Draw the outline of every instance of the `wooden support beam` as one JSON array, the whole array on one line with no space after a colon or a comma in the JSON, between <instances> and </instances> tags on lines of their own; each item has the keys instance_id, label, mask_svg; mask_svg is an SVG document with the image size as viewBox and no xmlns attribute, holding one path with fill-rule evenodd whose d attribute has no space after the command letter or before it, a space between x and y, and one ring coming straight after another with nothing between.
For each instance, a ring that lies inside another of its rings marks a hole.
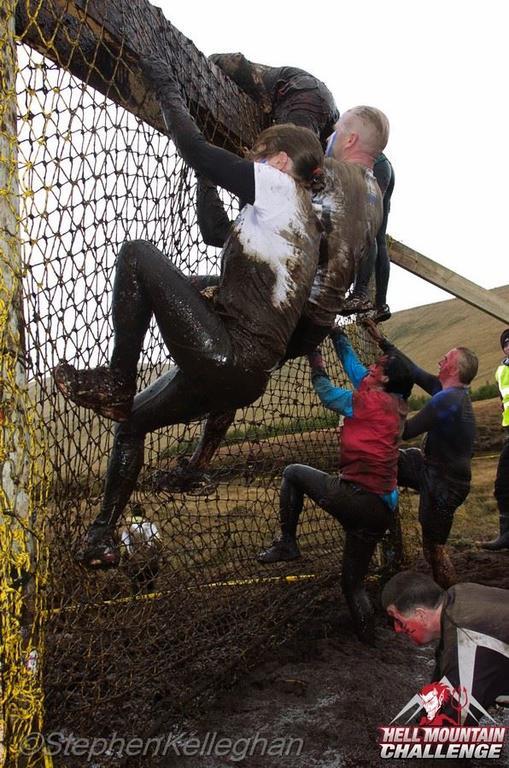
<instances>
[{"instance_id":1,"label":"wooden support beam","mask_svg":"<svg viewBox=\"0 0 509 768\"><path fill-rule=\"evenodd\" d=\"M153 7L145 0L71 0L18 0L16 16L16 30L22 41L32 47L161 132L166 132L158 104L146 87L138 65L141 56L157 51L165 61L182 87L191 113L208 140L240 153L243 147L252 144L256 136L265 126L266 117L250 99L163 16L162 11Z\"/></svg>"},{"instance_id":2,"label":"wooden support beam","mask_svg":"<svg viewBox=\"0 0 509 768\"><path fill-rule=\"evenodd\" d=\"M396 240L389 238L389 249L391 261L399 266L497 319L509 325L509 308L506 303L502 301L488 290L483 288Z\"/></svg>"}]
</instances>

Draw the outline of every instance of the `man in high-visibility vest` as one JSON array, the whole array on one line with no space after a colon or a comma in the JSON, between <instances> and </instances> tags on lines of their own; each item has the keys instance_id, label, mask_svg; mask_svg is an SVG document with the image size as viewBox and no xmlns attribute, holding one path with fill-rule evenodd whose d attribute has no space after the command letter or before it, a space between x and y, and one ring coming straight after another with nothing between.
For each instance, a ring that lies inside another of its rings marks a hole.
<instances>
[{"instance_id":1,"label":"man in high-visibility vest","mask_svg":"<svg viewBox=\"0 0 509 768\"><path fill-rule=\"evenodd\" d=\"M496 374L496 380L499 388L503 411L502 424L504 435L504 441L498 464L494 492L499 510L499 517L500 535L495 539L482 545L484 549L495 551L502 549L509 549L509 327L503 331L500 340L501 346L505 357L497 369Z\"/></svg>"}]
</instances>

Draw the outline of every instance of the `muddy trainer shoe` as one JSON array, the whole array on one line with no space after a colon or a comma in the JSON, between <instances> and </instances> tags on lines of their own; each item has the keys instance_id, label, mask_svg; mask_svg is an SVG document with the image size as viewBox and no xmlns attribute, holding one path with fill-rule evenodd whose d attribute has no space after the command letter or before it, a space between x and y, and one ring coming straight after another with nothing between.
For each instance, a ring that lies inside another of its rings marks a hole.
<instances>
[{"instance_id":1,"label":"muddy trainer shoe","mask_svg":"<svg viewBox=\"0 0 509 768\"><path fill-rule=\"evenodd\" d=\"M100 367L93 369L78 370L66 362L62 362L54 370L54 377L57 387L64 397L80 406L92 409L101 415L116 421L124 421L128 419L131 410L134 394L134 387L128 385L119 373L107 367Z\"/></svg>"},{"instance_id":2,"label":"muddy trainer shoe","mask_svg":"<svg viewBox=\"0 0 509 768\"><path fill-rule=\"evenodd\" d=\"M360 313L366 313L374 310L373 304L366 298L352 295L344 301L343 306L340 311L340 315L345 316Z\"/></svg>"},{"instance_id":3,"label":"muddy trainer shoe","mask_svg":"<svg viewBox=\"0 0 509 768\"><path fill-rule=\"evenodd\" d=\"M387 303L382 305L376 307L376 310L374 320L376 323L383 322L387 321L392 317L390 308Z\"/></svg>"},{"instance_id":4,"label":"muddy trainer shoe","mask_svg":"<svg viewBox=\"0 0 509 768\"><path fill-rule=\"evenodd\" d=\"M120 550L110 530L94 530L93 528L89 530L84 539L81 549L76 557L77 562L87 567L94 569L105 569L117 567L120 561Z\"/></svg>"},{"instance_id":5,"label":"muddy trainer shoe","mask_svg":"<svg viewBox=\"0 0 509 768\"><path fill-rule=\"evenodd\" d=\"M273 544L268 548L259 553L257 557L258 562L269 564L281 561L289 561L300 558L301 554L295 539L283 536L274 540Z\"/></svg>"}]
</instances>

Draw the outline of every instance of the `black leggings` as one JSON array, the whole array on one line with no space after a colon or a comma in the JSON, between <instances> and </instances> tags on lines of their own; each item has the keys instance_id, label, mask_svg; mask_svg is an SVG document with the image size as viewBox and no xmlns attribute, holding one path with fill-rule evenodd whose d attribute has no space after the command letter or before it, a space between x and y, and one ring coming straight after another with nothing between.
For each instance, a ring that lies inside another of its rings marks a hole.
<instances>
[{"instance_id":1,"label":"black leggings","mask_svg":"<svg viewBox=\"0 0 509 768\"><path fill-rule=\"evenodd\" d=\"M295 538L305 494L340 522L346 533L344 549L341 583L357 632L362 639L372 640L373 630L373 610L363 584L376 546L392 523L394 516L390 509L380 497L336 476L332 476L306 465L294 464L286 467L283 473L280 500L280 521L283 535Z\"/></svg>"},{"instance_id":2,"label":"black leggings","mask_svg":"<svg viewBox=\"0 0 509 768\"><path fill-rule=\"evenodd\" d=\"M330 475L307 465L293 464L285 467L281 488L280 507L283 532L295 538L298 523L305 494L341 523L346 531L355 531L377 541L382 537L392 521L392 513L381 497L335 475Z\"/></svg>"},{"instance_id":3,"label":"black leggings","mask_svg":"<svg viewBox=\"0 0 509 768\"><path fill-rule=\"evenodd\" d=\"M236 409L231 409L225 412L213 412L208 417L200 441L191 458L189 468L193 470L205 470L208 466L228 429L235 419ZM301 317L289 342L283 362L312 353L324 340L330 332L330 328L317 325L305 317ZM194 284L205 287L212 284L199 276L193 279ZM218 281L220 278L212 278Z\"/></svg>"},{"instance_id":4,"label":"black leggings","mask_svg":"<svg viewBox=\"0 0 509 768\"><path fill-rule=\"evenodd\" d=\"M221 319L188 278L184 275L151 242L135 241L123 245L118 257L113 291L112 310L114 333L114 347L110 362L111 367L119 370L129 382L136 382L137 365L152 315L154 315L166 346L177 364L189 378L206 375L216 378L232 360L232 346L230 336Z\"/></svg>"},{"instance_id":5,"label":"black leggings","mask_svg":"<svg viewBox=\"0 0 509 768\"><path fill-rule=\"evenodd\" d=\"M118 257L114 287L112 312L115 337L110 365L132 383L136 381L137 365L150 319L154 315L164 341L177 365L136 396L129 419L118 426L108 467L102 507L94 526L114 526L130 497L143 463L145 434L161 427L205 417L209 413L219 412L249 404L262 394L267 384L268 374L263 371L247 369L237 363L228 329L211 305L179 270L153 245L144 241L134 241L123 246Z\"/></svg>"}]
</instances>

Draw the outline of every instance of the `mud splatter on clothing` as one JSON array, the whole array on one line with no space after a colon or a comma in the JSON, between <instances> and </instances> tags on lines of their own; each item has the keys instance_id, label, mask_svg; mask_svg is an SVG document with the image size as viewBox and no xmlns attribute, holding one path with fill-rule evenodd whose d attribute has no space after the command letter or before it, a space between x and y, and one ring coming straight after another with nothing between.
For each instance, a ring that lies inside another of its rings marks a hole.
<instances>
[{"instance_id":1,"label":"mud splatter on clothing","mask_svg":"<svg viewBox=\"0 0 509 768\"><path fill-rule=\"evenodd\" d=\"M313 199L313 203L325 231L321 242L318 267L309 298L303 314L318 325L331 326L342 307L346 291L352 283L361 259L374 241L382 220L382 196L372 171L357 164L339 162L331 158L325 158L325 190Z\"/></svg>"},{"instance_id":2,"label":"mud splatter on clothing","mask_svg":"<svg viewBox=\"0 0 509 768\"><path fill-rule=\"evenodd\" d=\"M259 367L269 371L284 355L288 341L302 312L316 271L320 236L319 223L312 207L310 193L296 184L292 177L264 164L255 163L255 200L253 205L246 205L238 216L224 249L222 279L215 298L215 306L229 330L238 362L245 360L249 368Z\"/></svg>"}]
</instances>

